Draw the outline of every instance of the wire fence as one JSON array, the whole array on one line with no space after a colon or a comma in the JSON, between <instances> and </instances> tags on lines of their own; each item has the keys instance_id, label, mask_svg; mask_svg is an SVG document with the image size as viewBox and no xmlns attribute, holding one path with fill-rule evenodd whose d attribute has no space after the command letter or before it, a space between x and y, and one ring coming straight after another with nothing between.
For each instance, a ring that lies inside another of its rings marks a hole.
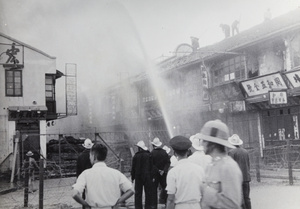
<instances>
[{"instance_id":1,"label":"wire fence","mask_svg":"<svg viewBox=\"0 0 300 209\"><path fill-rule=\"evenodd\" d=\"M42 198L42 203L44 208L80 208L80 205L75 202L71 197L72 185L76 182L75 171L76 173L75 165L77 157L80 152L84 138L90 137L96 143L105 143L109 148L107 163L110 167L118 169L130 178L129 173L131 166L131 159L130 147L139 140L143 140L149 143L151 138L156 136L161 137L167 137L166 133L162 131L151 132L143 131L145 132L120 133L114 133L110 132L102 133L88 133L83 137L75 134L55 135L49 136L47 146L48 154L44 169L36 168L34 174L33 191L28 193L27 202L29 208L37 208ZM293 182L299 181L300 177L299 173L296 169L300 169L300 145L290 144L268 147L263 149L257 148L248 149L251 163L251 170L252 180L260 181L265 178L282 178L290 181L291 174ZM19 190L8 194L0 195L0 208L20 208L24 206L26 198L25 193L30 189L26 181L27 166L23 166L18 169L15 175L15 185ZM39 187L42 181L43 187Z\"/></svg>"}]
</instances>

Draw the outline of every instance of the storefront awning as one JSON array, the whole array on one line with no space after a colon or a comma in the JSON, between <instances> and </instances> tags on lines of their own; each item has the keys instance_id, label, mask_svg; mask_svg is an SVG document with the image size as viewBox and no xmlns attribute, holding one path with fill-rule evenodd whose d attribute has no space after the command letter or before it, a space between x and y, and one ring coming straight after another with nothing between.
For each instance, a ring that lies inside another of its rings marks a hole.
<instances>
[{"instance_id":1,"label":"storefront awning","mask_svg":"<svg viewBox=\"0 0 300 209\"><path fill-rule=\"evenodd\" d=\"M46 106L10 106L9 105L8 110L13 111L46 111L48 110Z\"/></svg>"}]
</instances>

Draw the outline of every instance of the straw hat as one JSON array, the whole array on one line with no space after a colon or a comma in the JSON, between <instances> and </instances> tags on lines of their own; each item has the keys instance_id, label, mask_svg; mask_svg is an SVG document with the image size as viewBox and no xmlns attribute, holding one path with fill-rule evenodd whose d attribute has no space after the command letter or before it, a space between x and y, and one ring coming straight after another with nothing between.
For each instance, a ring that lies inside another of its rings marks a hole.
<instances>
[{"instance_id":1,"label":"straw hat","mask_svg":"<svg viewBox=\"0 0 300 209\"><path fill-rule=\"evenodd\" d=\"M202 151L204 150L204 146L203 148L202 143L203 140L196 137L196 135L193 135L189 138L192 143L192 147L197 150Z\"/></svg>"},{"instance_id":2,"label":"straw hat","mask_svg":"<svg viewBox=\"0 0 300 209\"><path fill-rule=\"evenodd\" d=\"M155 137L151 143L152 144L157 147L161 146L162 144L162 143L159 138Z\"/></svg>"},{"instance_id":3,"label":"straw hat","mask_svg":"<svg viewBox=\"0 0 300 209\"><path fill-rule=\"evenodd\" d=\"M242 145L243 143L243 142L237 134L233 134L232 136L228 138L229 143L231 143L233 145Z\"/></svg>"},{"instance_id":4,"label":"straw hat","mask_svg":"<svg viewBox=\"0 0 300 209\"><path fill-rule=\"evenodd\" d=\"M162 149L164 149L167 153L168 154L169 154L171 150L168 146L164 145Z\"/></svg>"},{"instance_id":5,"label":"straw hat","mask_svg":"<svg viewBox=\"0 0 300 209\"><path fill-rule=\"evenodd\" d=\"M84 142L84 143L85 144L81 145L87 149L91 149L94 144L92 143L91 139L87 138Z\"/></svg>"},{"instance_id":6,"label":"straw hat","mask_svg":"<svg viewBox=\"0 0 300 209\"><path fill-rule=\"evenodd\" d=\"M207 141L215 143L231 148L235 148L236 147L231 144L230 144L228 140L229 136L229 132L228 128L226 124L219 120L213 120L206 122L200 132L201 133L196 134L196 137L205 141Z\"/></svg>"},{"instance_id":7,"label":"straw hat","mask_svg":"<svg viewBox=\"0 0 300 209\"><path fill-rule=\"evenodd\" d=\"M149 149L145 146L144 140L143 142L142 140L140 141L135 145L141 148L146 151L147 150Z\"/></svg>"}]
</instances>

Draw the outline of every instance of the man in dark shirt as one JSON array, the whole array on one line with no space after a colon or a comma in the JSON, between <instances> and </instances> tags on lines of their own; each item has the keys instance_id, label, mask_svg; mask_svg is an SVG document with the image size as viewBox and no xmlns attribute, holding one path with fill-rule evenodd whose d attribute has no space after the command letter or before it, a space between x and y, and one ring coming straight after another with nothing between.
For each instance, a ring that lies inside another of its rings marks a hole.
<instances>
[{"instance_id":1,"label":"man in dark shirt","mask_svg":"<svg viewBox=\"0 0 300 209\"><path fill-rule=\"evenodd\" d=\"M77 179L78 177L83 171L92 167L92 165L90 161L90 149L92 148L93 144L91 140L87 138L84 142L84 144L82 146L86 149L78 156L77 160L76 175ZM85 198L85 192L83 192L82 196L84 200ZM83 205L83 209L85 208Z\"/></svg>"},{"instance_id":2,"label":"man in dark shirt","mask_svg":"<svg viewBox=\"0 0 300 209\"><path fill-rule=\"evenodd\" d=\"M153 201L152 194L152 190L154 187L154 185L152 181L152 177L151 173L152 169L152 163L150 159L150 153L145 145L144 141L140 140L136 145L138 148L138 152L136 152L132 160L132 164L131 175L132 182L135 181L135 209L143 209L142 198L143 193L143 189L144 189L145 195L145 208L148 209L155 208Z\"/></svg>"},{"instance_id":3,"label":"man in dark shirt","mask_svg":"<svg viewBox=\"0 0 300 209\"><path fill-rule=\"evenodd\" d=\"M159 199L159 203L162 204L166 204L167 197L167 193L165 189L166 187L166 180L167 174L170 164L170 159L166 151L161 148L162 144L162 142L156 136L151 143L153 145L153 149L151 153L152 160L153 164L153 169L154 181L155 187L153 192L154 201L157 206L157 191L159 183L161 187L161 191Z\"/></svg>"},{"instance_id":4,"label":"man in dark shirt","mask_svg":"<svg viewBox=\"0 0 300 209\"><path fill-rule=\"evenodd\" d=\"M243 209L251 209L251 203L249 195L250 195L250 187L249 182L251 181L250 172L250 162L248 152L247 150L241 147L240 147L243 143L243 142L237 134L233 134L228 140L231 144L235 146L236 148L229 151L228 155L232 157L238 164L242 172L243 178L243 182L242 186L243 192L243 206L242 204Z\"/></svg>"}]
</instances>

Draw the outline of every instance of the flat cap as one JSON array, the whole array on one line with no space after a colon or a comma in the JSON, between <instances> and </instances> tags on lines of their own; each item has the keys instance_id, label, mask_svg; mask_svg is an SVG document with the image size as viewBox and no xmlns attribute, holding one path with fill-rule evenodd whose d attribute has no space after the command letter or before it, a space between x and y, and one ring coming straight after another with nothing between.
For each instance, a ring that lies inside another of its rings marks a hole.
<instances>
[{"instance_id":1,"label":"flat cap","mask_svg":"<svg viewBox=\"0 0 300 209\"><path fill-rule=\"evenodd\" d=\"M187 138L183 136L177 136L173 137L170 141L170 145L173 149L178 150L188 150L191 146L192 145L191 141Z\"/></svg>"}]
</instances>

